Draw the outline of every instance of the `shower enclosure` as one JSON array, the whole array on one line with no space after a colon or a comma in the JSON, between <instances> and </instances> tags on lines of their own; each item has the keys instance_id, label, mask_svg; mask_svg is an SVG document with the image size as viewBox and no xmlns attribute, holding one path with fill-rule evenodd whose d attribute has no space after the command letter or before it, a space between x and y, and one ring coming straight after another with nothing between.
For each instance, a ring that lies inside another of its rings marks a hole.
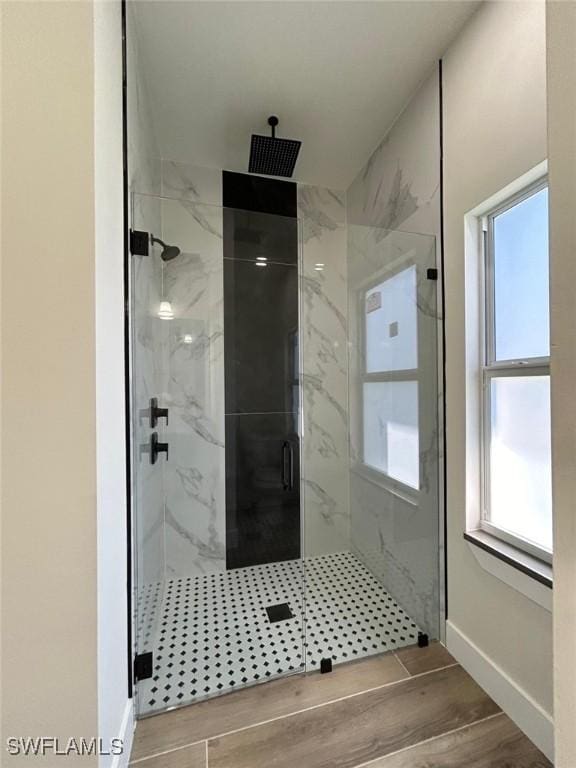
<instances>
[{"instance_id":1,"label":"shower enclosure","mask_svg":"<svg viewBox=\"0 0 576 768\"><path fill-rule=\"evenodd\" d=\"M146 715L294 673L321 669L439 636L439 552L435 257L434 238L343 224L319 228L307 205L299 208L300 217L173 198L133 194L131 246L132 410L135 642L138 715Z\"/></svg>"}]
</instances>

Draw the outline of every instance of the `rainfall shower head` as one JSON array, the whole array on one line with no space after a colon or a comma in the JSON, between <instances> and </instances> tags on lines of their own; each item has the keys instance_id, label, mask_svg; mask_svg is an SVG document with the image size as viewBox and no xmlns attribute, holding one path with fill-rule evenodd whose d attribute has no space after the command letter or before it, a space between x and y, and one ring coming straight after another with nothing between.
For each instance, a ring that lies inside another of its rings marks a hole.
<instances>
[{"instance_id":1,"label":"rainfall shower head","mask_svg":"<svg viewBox=\"0 0 576 768\"><path fill-rule=\"evenodd\" d=\"M275 131L279 121L277 116L271 116L267 119L272 131L272 136L252 135L249 164L249 173L288 177L292 176L302 142L298 140L276 138Z\"/></svg>"},{"instance_id":2,"label":"rainfall shower head","mask_svg":"<svg viewBox=\"0 0 576 768\"><path fill-rule=\"evenodd\" d=\"M175 246L168 245L158 238L157 238L152 234L151 239L152 244L157 243L162 246L162 251L160 255L163 261L167 262L172 260L179 256L181 252L179 247Z\"/></svg>"}]
</instances>

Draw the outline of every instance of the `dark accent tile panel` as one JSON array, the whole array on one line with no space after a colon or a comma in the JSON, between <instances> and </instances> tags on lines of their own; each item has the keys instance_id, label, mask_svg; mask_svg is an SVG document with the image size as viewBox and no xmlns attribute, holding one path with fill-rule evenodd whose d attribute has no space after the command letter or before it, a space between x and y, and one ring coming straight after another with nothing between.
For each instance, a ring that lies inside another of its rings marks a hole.
<instances>
[{"instance_id":1,"label":"dark accent tile panel","mask_svg":"<svg viewBox=\"0 0 576 768\"><path fill-rule=\"evenodd\" d=\"M297 217L297 183L271 179L267 179L252 175L227 171L223 171L223 203L224 207L268 213L291 217Z\"/></svg>"},{"instance_id":2,"label":"dark accent tile panel","mask_svg":"<svg viewBox=\"0 0 576 768\"><path fill-rule=\"evenodd\" d=\"M295 267L272 264L261 268L250 262L226 260L224 264L224 327L225 349L225 413L274 413L291 412L298 408L298 275Z\"/></svg>"},{"instance_id":3,"label":"dark accent tile panel","mask_svg":"<svg viewBox=\"0 0 576 768\"><path fill-rule=\"evenodd\" d=\"M298 221L294 219L265 213L225 208L223 212L224 230L224 245L223 254L225 259L234 259L254 262L265 259L269 263L289 264L297 266L299 253L298 246Z\"/></svg>"},{"instance_id":4,"label":"dark accent tile panel","mask_svg":"<svg viewBox=\"0 0 576 768\"><path fill-rule=\"evenodd\" d=\"M226 485L226 528L227 568L237 568L300 558L300 513L299 440L297 432L297 413L280 414L259 414L227 415L225 419Z\"/></svg>"}]
</instances>

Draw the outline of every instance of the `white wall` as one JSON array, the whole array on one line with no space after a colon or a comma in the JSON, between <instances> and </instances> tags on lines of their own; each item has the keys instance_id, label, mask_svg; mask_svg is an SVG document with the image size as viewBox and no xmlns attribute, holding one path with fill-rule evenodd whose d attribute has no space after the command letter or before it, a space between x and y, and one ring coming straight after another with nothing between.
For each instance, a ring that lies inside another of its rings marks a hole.
<instances>
[{"instance_id":1,"label":"white wall","mask_svg":"<svg viewBox=\"0 0 576 768\"><path fill-rule=\"evenodd\" d=\"M121 735L125 740L128 754L133 727L132 708L127 689L126 503L124 384L124 343L122 331L124 315L123 274L123 167L122 144L122 53L121 3L98 0L94 5L94 181L95 185L96 437L98 531L98 732L106 743ZM112 766L114 757L103 755L100 766Z\"/></svg>"},{"instance_id":2,"label":"white wall","mask_svg":"<svg viewBox=\"0 0 576 768\"><path fill-rule=\"evenodd\" d=\"M127 712L125 505L123 415L122 280L121 32L119 3L2 3L2 357L2 638L2 736L54 736L65 746L69 738L119 737ZM7 757L2 742L2 764L66 765L96 765L97 757Z\"/></svg>"},{"instance_id":3,"label":"white wall","mask_svg":"<svg viewBox=\"0 0 576 768\"><path fill-rule=\"evenodd\" d=\"M548 717L552 712L552 618L549 612L480 568L463 536L465 527L466 479L465 447L466 413L465 396L464 215L546 158L545 22L543 2L518 2L489 2L482 5L444 56L445 245L446 285L446 308L448 567L448 591L449 637L457 637L472 655L475 648L488 665L514 690L544 728L546 739L538 745L550 749L551 729Z\"/></svg>"},{"instance_id":4,"label":"white wall","mask_svg":"<svg viewBox=\"0 0 576 768\"><path fill-rule=\"evenodd\" d=\"M2 661L3 736L49 735L63 738L97 735L97 588L95 299L94 188L94 33L92 4L71 2L2 3L2 361L2 602L3 636ZM58 765L64 758L6 758L6 764ZM94 765L95 758L69 758L68 765Z\"/></svg>"},{"instance_id":5,"label":"white wall","mask_svg":"<svg viewBox=\"0 0 576 768\"><path fill-rule=\"evenodd\" d=\"M576 379L576 315L574 308L576 277L576 137L576 3L548 1L547 10L548 111L550 203L551 316L551 362L552 384L554 537L554 637L555 765L559 768L572 768L576 763L576 655L576 614L574 597L576 590L576 412L574 405L574 383Z\"/></svg>"}]
</instances>

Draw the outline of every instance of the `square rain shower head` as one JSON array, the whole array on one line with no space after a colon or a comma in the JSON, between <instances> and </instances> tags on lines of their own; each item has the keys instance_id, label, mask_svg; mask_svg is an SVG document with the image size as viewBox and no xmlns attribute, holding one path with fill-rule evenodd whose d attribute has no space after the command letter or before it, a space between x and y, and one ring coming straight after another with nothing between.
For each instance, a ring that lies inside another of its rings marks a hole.
<instances>
[{"instance_id":1,"label":"square rain shower head","mask_svg":"<svg viewBox=\"0 0 576 768\"><path fill-rule=\"evenodd\" d=\"M302 141L252 134L249 167L249 173L287 177L292 177Z\"/></svg>"}]
</instances>

